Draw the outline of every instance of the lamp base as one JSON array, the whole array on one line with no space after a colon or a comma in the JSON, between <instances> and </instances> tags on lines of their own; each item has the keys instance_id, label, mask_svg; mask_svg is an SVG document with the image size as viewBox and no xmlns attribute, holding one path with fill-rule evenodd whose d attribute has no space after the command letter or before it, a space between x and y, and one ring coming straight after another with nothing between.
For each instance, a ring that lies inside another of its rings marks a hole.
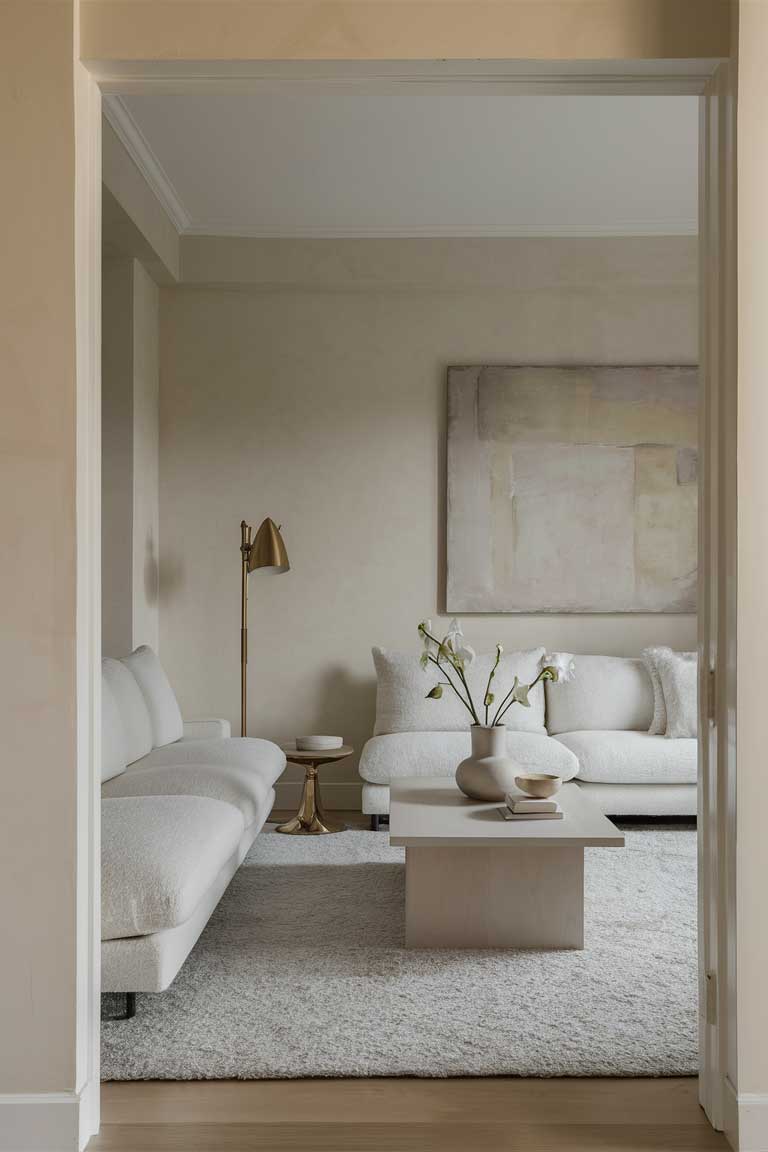
<instances>
[{"instance_id":1,"label":"lamp base","mask_svg":"<svg viewBox=\"0 0 768 1152\"><path fill-rule=\"evenodd\" d=\"M290 835L320 835L337 833L346 830L346 825L339 821L331 820L325 816L321 806L317 768L317 762L306 763L305 777L301 802L297 815L285 823L278 826L275 830L279 833Z\"/></svg>"}]
</instances>

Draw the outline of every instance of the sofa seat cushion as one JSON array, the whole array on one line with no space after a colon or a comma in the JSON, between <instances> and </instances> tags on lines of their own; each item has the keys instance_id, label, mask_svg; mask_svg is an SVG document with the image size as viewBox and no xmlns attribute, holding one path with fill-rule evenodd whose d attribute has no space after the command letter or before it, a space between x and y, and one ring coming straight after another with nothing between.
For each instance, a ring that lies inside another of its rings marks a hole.
<instances>
[{"instance_id":1,"label":"sofa seat cushion","mask_svg":"<svg viewBox=\"0 0 768 1152\"><path fill-rule=\"evenodd\" d=\"M221 801L195 796L151 796L104 800L102 804L102 939L113 939L147 934L175 927L189 919L225 864L236 850L244 829L243 817L238 809Z\"/></svg>"},{"instance_id":2,"label":"sofa seat cushion","mask_svg":"<svg viewBox=\"0 0 768 1152\"><path fill-rule=\"evenodd\" d=\"M411 776L451 776L460 762L471 754L471 736L469 730L461 732L416 732L388 734L374 737L366 743L360 759L359 774L363 779L372 783L388 784L392 779ZM561 775L563 779L571 779L578 771L578 760L564 745L548 737L533 733L509 731L507 737L507 753L522 765Z\"/></svg>"},{"instance_id":3,"label":"sofa seat cushion","mask_svg":"<svg viewBox=\"0 0 768 1152\"><path fill-rule=\"evenodd\" d=\"M272 774L252 766L204 763L187 763L179 765L146 765L143 760L102 786L102 797L111 799L123 797L154 796L192 796L205 797L230 804L239 810L247 827L251 825L266 802L274 782Z\"/></svg>"},{"instance_id":4,"label":"sofa seat cushion","mask_svg":"<svg viewBox=\"0 0 768 1152\"><path fill-rule=\"evenodd\" d=\"M562 732L555 739L577 755L580 765L579 780L599 783L632 784L695 784L697 780L697 741L693 739L668 740L665 736L635 731L593 731Z\"/></svg>"},{"instance_id":5,"label":"sofa seat cushion","mask_svg":"<svg viewBox=\"0 0 768 1152\"><path fill-rule=\"evenodd\" d=\"M255 738L230 737L225 739L183 740L153 750L140 761L141 767L156 767L179 766L186 764L207 764L225 767L239 767L252 770L272 785L286 768L286 754L272 741Z\"/></svg>"},{"instance_id":6,"label":"sofa seat cushion","mask_svg":"<svg viewBox=\"0 0 768 1152\"><path fill-rule=\"evenodd\" d=\"M591 730L634 730L648 732L653 717L654 701L652 681L644 661L640 659L587 655L576 655L575 660L575 677L572 681L546 684L546 727L550 735Z\"/></svg>"}]
</instances>

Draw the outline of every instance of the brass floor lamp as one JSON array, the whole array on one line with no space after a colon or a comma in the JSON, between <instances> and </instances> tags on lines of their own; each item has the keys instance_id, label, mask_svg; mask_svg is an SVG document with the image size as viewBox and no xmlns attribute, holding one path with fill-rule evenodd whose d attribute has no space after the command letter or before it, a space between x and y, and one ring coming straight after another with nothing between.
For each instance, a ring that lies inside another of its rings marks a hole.
<instances>
[{"instance_id":1,"label":"brass floor lamp","mask_svg":"<svg viewBox=\"0 0 768 1152\"><path fill-rule=\"evenodd\" d=\"M252 527L243 520L241 524L241 729L241 736L246 737L248 633L247 613L248 599L248 576L257 569L278 574L287 572L290 566L285 545L280 532L280 527L267 517L260 526L254 539L252 535Z\"/></svg>"}]
</instances>

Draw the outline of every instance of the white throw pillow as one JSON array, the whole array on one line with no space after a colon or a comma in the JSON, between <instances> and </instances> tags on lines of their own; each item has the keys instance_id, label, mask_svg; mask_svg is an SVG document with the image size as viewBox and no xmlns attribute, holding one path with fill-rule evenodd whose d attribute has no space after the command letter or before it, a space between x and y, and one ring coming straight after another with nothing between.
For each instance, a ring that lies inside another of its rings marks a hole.
<instances>
[{"instance_id":1,"label":"white throw pillow","mask_svg":"<svg viewBox=\"0 0 768 1152\"><path fill-rule=\"evenodd\" d=\"M436 667L430 664L426 672L420 667L420 653L408 653L373 648L373 659L377 674L377 709L374 735L413 731L455 731L467 729L473 722L470 714L450 689L445 688L441 700L427 699L427 694L440 678ZM504 653L493 681L494 705L489 712L491 720L495 709L513 685L515 675L522 684L530 684L539 674L544 647L523 651ZM544 699L543 686L540 682L530 694L530 709L514 703L504 715L504 722L510 730L544 733ZM495 653L477 656L467 670L467 678L482 722L484 718L483 699L488 677L496 657Z\"/></svg>"},{"instance_id":2,"label":"white throw pillow","mask_svg":"<svg viewBox=\"0 0 768 1152\"><path fill-rule=\"evenodd\" d=\"M658 656L658 668L663 690L667 716L666 738L677 738L696 737L698 730L698 662L696 658L691 659L688 654L672 653Z\"/></svg>"},{"instance_id":3,"label":"white throw pillow","mask_svg":"<svg viewBox=\"0 0 768 1152\"><path fill-rule=\"evenodd\" d=\"M127 757L123 727L118 707L107 677L103 670L102 677L101 706L102 727L101 780L105 782L122 773L127 766Z\"/></svg>"},{"instance_id":4,"label":"white throw pillow","mask_svg":"<svg viewBox=\"0 0 768 1152\"><path fill-rule=\"evenodd\" d=\"M106 657L102 662L102 671L111 691L120 716L122 727L126 760L130 764L148 754L152 749L152 734L150 718L142 693L137 682L131 672L121 661Z\"/></svg>"},{"instance_id":5,"label":"white throw pillow","mask_svg":"<svg viewBox=\"0 0 768 1152\"><path fill-rule=\"evenodd\" d=\"M161 747L181 739L183 735L183 720L177 700L166 674L155 652L148 645L142 645L121 661L132 673L141 691L150 717L153 747Z\"/></svg>"},{"instance_id":6,"label":"white throw pillow","mask_svg":"<svg viewBox=\"0 0 768 1152\"><path fill-rule=\"evenodd\" d=\"M625 730L647 731L653 712L653 689L644 663L641 659L590 655L575 655L575 679L566 682L546 683L547 730L551 735L576 731Z\"/></svg>"},{"instance_id":7,"label":"white throw pillow","mask_svg":"<svg viewBox=\"0 0 768 1152\"><path fill-rule=\"evenodd\" d=\"M655 735L665 734L667 727L667 714L662 683L658 667L659 657L671 655L673 651L669 646L657 646L644 649L642 655L650 676L653 687L654 699L654 707L653 716L648 732ZM688 652L676 654L686 659L696 660L696 652Z\"/></svg>"}]
</instances>

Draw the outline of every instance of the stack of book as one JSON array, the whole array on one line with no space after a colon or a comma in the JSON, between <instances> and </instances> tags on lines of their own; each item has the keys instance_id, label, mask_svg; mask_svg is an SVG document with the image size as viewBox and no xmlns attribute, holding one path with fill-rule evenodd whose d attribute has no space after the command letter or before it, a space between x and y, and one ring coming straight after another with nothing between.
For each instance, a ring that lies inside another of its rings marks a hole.
<instances>
[{"instance_id":1,"label":"stack of book","mask_svg":"<svg viewBox=\"0 0 768 1152\"><path fill-rule=\"evenodd\" d=\"M519 794L507 794L505 798L506 805L498 810L505 820L530 820L563 819L562 809L555 799L539 799Z\"/></svg>"}]
</instances>

